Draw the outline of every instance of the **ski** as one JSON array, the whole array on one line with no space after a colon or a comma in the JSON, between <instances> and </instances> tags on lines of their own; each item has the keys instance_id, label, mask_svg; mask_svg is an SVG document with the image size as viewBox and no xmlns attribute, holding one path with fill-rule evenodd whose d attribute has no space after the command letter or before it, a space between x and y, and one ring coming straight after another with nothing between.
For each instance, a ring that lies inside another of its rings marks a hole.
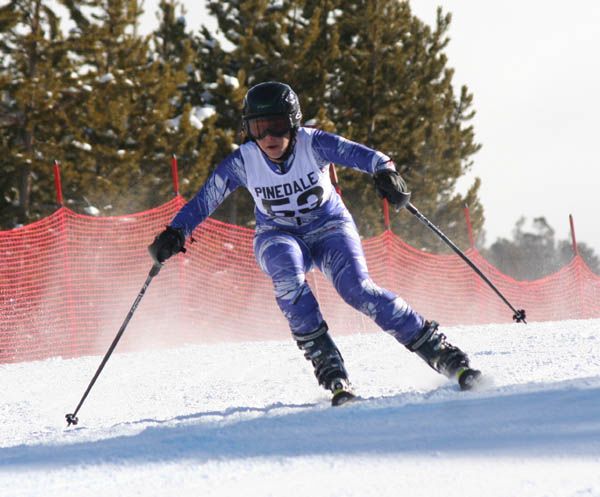
<instances>
[{"instance_id":1,"label":"ski","mask_svg":"<svg viewBox=\"0 0 600 497\"><path fill-rule=\"evenodd\" d=\"M337 379L332 382L332 393L333 395L331 401L332 406L340 406L356 399L356 395L354 393L350 384L347 379Z\"/></svg>"},{"instance_id":2,"label":"ski","mask_svg":"<svg viewBox=\"0 0 600 497\"><path fill-rule=\"evenodd\" d=\"M334 392L331 401L332 406L337 407L345 404L351 402L355 401L359 399L355 394L349 391L343 390L339 390L341 391Z\"/></svg>"},{"instance_id":3,"label":"ski","mask_svg":"<svg viewBox=\"0 0 600 497\"><path fill-rule=\"evenodd\" d=\"M478 370L473 369L469 368L463 368L457 375L458 382L461 390L464 391L472 390L478 387L482 382L482 373Z\"/></svg>"},{"instance_id":4,"label":"ski","mask_svg":"<svg viewBox=\"0 0 600 497\"><path fill-rule=\"evenodd\" d=\"M461 391L474 391L481 387L490 383L489 377L486 379L479 370L469 368L465 368L457 374L458 386ZM346 388L340 388L333 391L333 396L331 400L331 406L336 407L353 403L379 399L380 400L385 397L362 397L356 394L352 391ZM444 388L456 389L456 384L449 383Z\"/></svg>"}]
</instances>

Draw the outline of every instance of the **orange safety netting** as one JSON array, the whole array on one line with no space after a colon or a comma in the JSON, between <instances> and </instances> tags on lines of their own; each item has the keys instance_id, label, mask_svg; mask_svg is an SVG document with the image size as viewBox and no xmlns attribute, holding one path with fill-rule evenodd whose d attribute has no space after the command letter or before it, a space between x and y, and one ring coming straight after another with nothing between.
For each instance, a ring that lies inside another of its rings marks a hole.
<instances>
[{"instance_id":1,"label":"orange safety netting","mask_svg":"<svg viewBox=\"0 0 600 497\"><path fill-rule=\"evenodd\" d=\"M179 196L163 206L133 215L116 217L88 217L63 208L43 220L21 228L0 232L0 363L40 359L55 356L71 357L104 353L119 329L152 266L146 247L185 202ZM171 259L152 282L119 345L119 350L176 345L191 342L258 339L279 339L289 336L289 329L275 302L270 280L258 269L252 251L252 230L209 219L194 232L195 243L188 244L188 253ZM364 244L371 275L378 284L398 293L426 317L440 321L444 325L510 322L513 313L458 256L426 254L406 244L389 230L378 236L365 240ZM578 256L557 273L536 281L520 282L506 276L491 265L473 248L466 252L516 308L525 308L530 321L600 317L600 280ZM308 281L316 295L333 334L376 331L374 323L344 303L320 272L308 273Z\"/></svg>"}]
</instances>

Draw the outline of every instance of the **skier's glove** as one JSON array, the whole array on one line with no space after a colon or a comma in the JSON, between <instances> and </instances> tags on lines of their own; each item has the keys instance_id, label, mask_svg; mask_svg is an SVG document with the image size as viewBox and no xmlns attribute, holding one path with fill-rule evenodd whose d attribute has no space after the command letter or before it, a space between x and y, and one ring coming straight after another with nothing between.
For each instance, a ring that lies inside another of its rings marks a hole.
<instances>
[{"instance_id":1,"label":"skier's glove","mask_svg":"<svg viewBox=\"0 0 600 497\"><path fill-rule=\"evenodd\" d=\"M386 199L399 209L405 207L410 201L411 194L408 190L407 186L405 182L397 171L385 169L374 174L373 179L378 193L381 197Z\"/></svg>"},{"instance_id":2,"label":"skier's glove","mask_svg":"<svg viewBox=\"0 0 600 497\"><path fill-rule=\"evenodd\" d=\"M185 236L182 230L176 228L168 227L156 237L151 245L149 245L148 250L155 263L162 263L174 255L180 252L187 252L184 247L185 241Z\"/></svg>"}]
</instances>

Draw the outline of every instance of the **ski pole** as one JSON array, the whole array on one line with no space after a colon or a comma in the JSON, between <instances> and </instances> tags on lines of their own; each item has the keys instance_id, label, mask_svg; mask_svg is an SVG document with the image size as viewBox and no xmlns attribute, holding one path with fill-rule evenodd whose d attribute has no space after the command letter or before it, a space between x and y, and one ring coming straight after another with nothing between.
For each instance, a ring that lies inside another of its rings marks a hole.
<instances>
[{"instance_id":1,"label":"ski pole","mask_svg":"<svg viewBox=\"0 0 600 497\"><path fill-rule=\"evenodd\" d=\"M419 221L430 229L440 238L458 255L479 275L513 312L513 320L527 324L526 319L526 313L524 309L517 310L513 306L504 296L500 291L483 273L445 234L425 217L412 203L408 202L406 206L407 210L416 217Z\"/></svg>"},{"instance_id":2,"label":"ski pole","mask_svg":"<svg viewBox=\"0 0 600 497\"><path fill-rule=\"evenodd\" d=\"M162 266L160 263L155 263L152 267L145 282L135 300L121 327L100 364L81 399L74 412L65 415L67 422L67 427L78 424L78 419L76 416L100 374L119 341L146 291L152 280L159 272Z\"/></svg>"}]
</instances>

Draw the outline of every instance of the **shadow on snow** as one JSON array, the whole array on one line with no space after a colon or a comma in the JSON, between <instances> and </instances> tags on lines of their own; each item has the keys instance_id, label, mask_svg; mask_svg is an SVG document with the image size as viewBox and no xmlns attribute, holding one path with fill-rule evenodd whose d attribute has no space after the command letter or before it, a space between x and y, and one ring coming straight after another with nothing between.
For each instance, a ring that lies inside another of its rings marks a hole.
<instances>
[{"instance_id":1,"label":"shadow on snow","mask_svg":"<svg viewBox=\"0 0 600 497\"><path fill-rule=\"evenodd\" d=\"M256 457L285 457L319 455L341 455L408 456L437 454L495 456L519 454L532 457L557 456L597 456L600 452L600 378L590 378L546 385L511 387L472 394L444 393L441 398L434 392L428 395L404 394L361 402L335 409L314 404L275 404L265 407L232 407L222 411L204 412L163 420L146 419L120 425L107 430L138 424L152 424L135 435L119 436L93 441L46 445L23 445L0 449L0 467L54 467L105 463L132 464L182 460L204 461Z\"/></svg>"}]
</instances>

